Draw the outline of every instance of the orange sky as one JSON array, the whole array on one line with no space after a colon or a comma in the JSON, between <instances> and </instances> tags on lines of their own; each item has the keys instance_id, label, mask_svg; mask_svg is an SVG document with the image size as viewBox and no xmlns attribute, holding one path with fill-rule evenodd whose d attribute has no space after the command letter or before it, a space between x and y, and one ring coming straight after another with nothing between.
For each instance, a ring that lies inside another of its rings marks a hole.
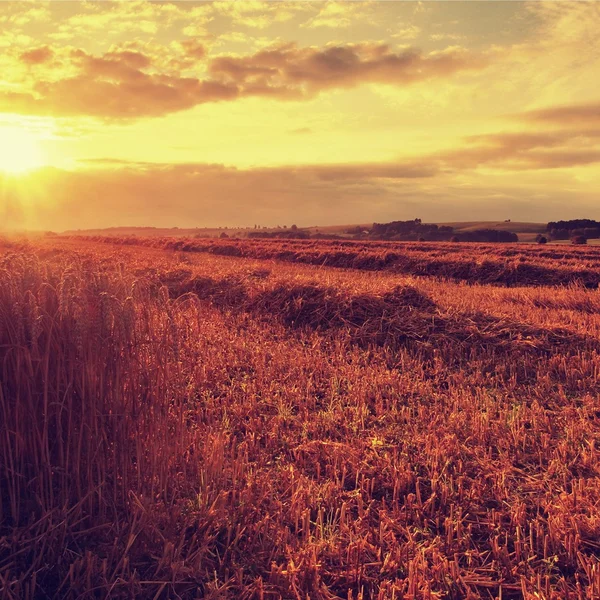
<instances>
[{"instance_id":1,"label":"orange sky","mask_svg":"<svg viewBox=\"0 0 600 600\"><path fill-rule=\"evenodd\" d=\"M0 2L0 226L58 230L123 225L192 226L354 223L415 218L433 221L502 219L543 221L577 217L600 218L600 2L244 2L53 1L49 2Z\"/></svg>"}]
</instances>

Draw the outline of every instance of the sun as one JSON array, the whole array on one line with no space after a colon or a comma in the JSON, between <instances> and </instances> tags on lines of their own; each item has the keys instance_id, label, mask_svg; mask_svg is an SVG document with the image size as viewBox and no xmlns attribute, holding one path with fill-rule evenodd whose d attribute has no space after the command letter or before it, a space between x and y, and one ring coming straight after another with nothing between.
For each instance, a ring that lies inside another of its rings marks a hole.
<instances>
[{"instance_id":1,"label":"sun","mask_svg":"<svg viewBox=\"0 0 600 600\"><path fill-rule=\"evenodd\" d=\"M0 171L11 174L22 174L39 168L45 165L44 155L39 142L33 134L17 127L0 127Z\"/></svg>"}]
</instances>

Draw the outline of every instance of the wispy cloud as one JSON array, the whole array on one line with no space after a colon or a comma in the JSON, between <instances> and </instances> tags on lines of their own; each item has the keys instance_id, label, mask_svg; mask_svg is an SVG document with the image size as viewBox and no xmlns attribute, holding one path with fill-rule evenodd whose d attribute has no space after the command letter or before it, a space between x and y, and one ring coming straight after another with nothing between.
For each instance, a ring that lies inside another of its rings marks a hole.
<instances>
[{"instance_id":1,"label":"wispy cloud","mask_svg":"<svg viewBox=\"0 0 600 600\"><path fill-rule=\"evenodd\" d=\"M592 103L555 106L526 112L521 116L524 120L532 122L557 124L558 125L569 125L600 126L600 101Z\"/></svg>"},{"instance_id":2,"label":"wispy cloud","mask_svg":"<svg viewBox=\"0 0 600 600\"><path fill-rule=\"evenodd\" d=\"M466 137L466 144L449 151L431 155L429 159L438 159L446 166L457 169L474 169L483 166L508 171L556 169L600 163L600 129L592 130L575 129L562 131L498 133Z\"/></svg>"}]
</instances>

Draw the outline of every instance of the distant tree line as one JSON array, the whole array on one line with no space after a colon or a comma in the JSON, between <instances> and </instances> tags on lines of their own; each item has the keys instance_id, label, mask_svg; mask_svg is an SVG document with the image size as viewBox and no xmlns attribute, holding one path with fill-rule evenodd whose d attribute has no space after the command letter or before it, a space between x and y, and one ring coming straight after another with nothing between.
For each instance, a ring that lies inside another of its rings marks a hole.
<instances>
[{"instance_id":1,"label":"distant tree line","mask_svg":"<svg viewBox=\"0 0 600 600\"><path fill-rule=\"evenodd\" d=\"M436 241L506 243L518 242L518 235L507 230L485 229L480 229L469 231L455 231L453 227L428 223L423 223L421 219L415 219L406 221L394 221L386 223L373 223L372 227L356 226L347 229L344 233L352 235L356 239L388 240L397 241ZM312 235L309 230L292 225L288 228L267 231L259 228L247 232L247 238L270 239L342 239L339 235L315 231ZM226 233L220 237L227 237Z\"/></svg>"},{"instance_id":2,"label":"distant tree line","mask_svg":"<svg viewBox=\"0 0 600 600\"><path fill-rule=\"evenodd\" d=\"M576 238L595 239L600 238L600 222L589 219L575 219L573 220L550 222L546 226L552 240L566 240Z\"/></svg>"},{"instance_id":3,"label":"distant tree line","mask_svg":"<svg viewBox=\"0 0 600 600\"><path fill-rule=\"evenodd\" d=\"M433 224L422 223L421 218L408 221L395 221L387 223L374 223L370 232L371 237L379 239L394 239L408 241L415 241L421 238L440 241L448 239L453 236L453 228L446 226L440 226Z\"/></svg>"},{"instance_id":4,"label":"distant tree line","mask_svg":"<svg viewBox=\"0 0 600 600\"><path fill-rule=\"evenodd\" d=\"M408 221L395 221L387 223L374 223L368 235L372 239L407 241L460 241L483 242L518 242L518 236L514 233L509 231L490 229L483 229L461 232L455 232L452 226L439 226L435 224L423 223L420 218Z\"/></svg>"},{"instance_id":5,"label":"distant tree line","mask_svg":"<svg viewBox=\"0 0 600 600\"><path fill-rule=\"evenodd\" d=\"M484 229L479 229L471 231L455 233L454 236L458 237L459 241L465 241L503 243L512 243L520 241L516 233L504 230Z\"/></svg>"}]
</instances>

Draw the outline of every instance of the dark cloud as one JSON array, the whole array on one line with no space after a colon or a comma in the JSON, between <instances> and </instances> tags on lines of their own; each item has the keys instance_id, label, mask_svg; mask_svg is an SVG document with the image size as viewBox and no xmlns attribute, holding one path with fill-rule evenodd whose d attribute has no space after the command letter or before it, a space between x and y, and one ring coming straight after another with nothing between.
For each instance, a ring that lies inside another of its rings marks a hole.
<instances>
[{"instance_id":1,"label":"dark cloud","mask_svg":"<svg viewBox=\"0 0 600 600\"><path fill-rule=\"evenodd\" d=\"M159 62L143 52L128 50L112 51L98 57L81 50L73 50L61 65L75 69L75 75L57 79L51 72L47 79L38 78L31 91L0 92L0 111L27 114L66 116L84 115L109 119L129 119L158 116L188 109L200 104L254 96L294 99L309 98L326 89L353 87L366 82L406 85L428 79L449 77L460 71L484 68L484 60L459 49L425 55L417 50L391 51L387 45L367 43L325 48L299 48L292 44L258 52L248 56L222 56L207 62L208 77L199 78L191 75L205 51L203 46L194 41L181 42L184 55L168 62L168 67L159 68ZM30 64L40 64L52 58L52 49L45 47L22 54L21 60Z\"/></svg>"}]
</instances>

